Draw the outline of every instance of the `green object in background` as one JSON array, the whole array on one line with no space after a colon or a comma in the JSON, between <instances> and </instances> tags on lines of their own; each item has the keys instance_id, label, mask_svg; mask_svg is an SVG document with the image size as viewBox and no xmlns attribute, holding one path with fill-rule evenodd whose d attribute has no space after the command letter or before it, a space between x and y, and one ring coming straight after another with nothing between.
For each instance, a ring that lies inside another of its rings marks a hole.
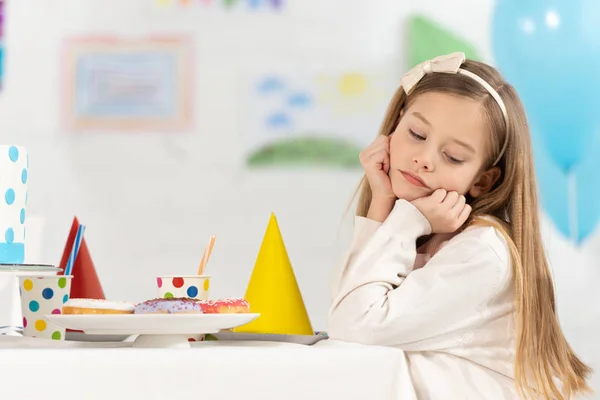
<instances>
[{"instance_id":1,"label":"green object in background","mask_svg":"<svg viewBox=\"0 0 600 400\"><path fill-rule=\"evenodd\" d=\"M349 141L341 139L332 138L306 137L299 138L283 139L279 141L273 142L260 148L248 157L247 164L250 167L275 167L298 166L332 167L345 168L355 168L360 167L359 156L361 149L357 146Z\"/></svg>"},{"instance_id":2,"label":"green object in background","mask_svg":"<svg viewBox=\"0 0 600 400\"><path fill-rule=\"evenodd\" d=\"M409 69L422 62L433 58L437 56L459 51L463 51L468 59L477 60L481 60L475 48L475 47L451 32L443 28L437 23L423 16L417 15L409 17L408 30L408 35L407 68Z\"/></svg>"},{"instance_id":3,"label":"green object in background","mask_svg":"<svg viewBox=\"0 0 600 400\"><path fill-rule=\"evenodd\" d=\"M238 0L223 0L223 3L226 8L230 8L238 2Z\"/></svg>"}]
</instances>

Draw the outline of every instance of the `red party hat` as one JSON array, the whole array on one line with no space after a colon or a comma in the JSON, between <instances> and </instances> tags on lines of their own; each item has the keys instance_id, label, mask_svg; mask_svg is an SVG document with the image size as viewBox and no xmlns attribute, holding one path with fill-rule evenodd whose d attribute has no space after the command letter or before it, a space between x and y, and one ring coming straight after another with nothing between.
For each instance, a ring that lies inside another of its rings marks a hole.
<instances>
[{"instance_id":1,"label":"red party hat","mask_svg":"<svg viewBox=\"0 0 600 400\"><path fill-rule=\"evenodd\" d=\"M84 237L82 239L79 251L71 272L73 276L71 287L70 298L106 299L104 293L88 248ZM64 274L69 256L72 250L80 223L75 216L72 225L63 253L59 266L62 270L59 275Z\"/></svg>"}]
</instances>

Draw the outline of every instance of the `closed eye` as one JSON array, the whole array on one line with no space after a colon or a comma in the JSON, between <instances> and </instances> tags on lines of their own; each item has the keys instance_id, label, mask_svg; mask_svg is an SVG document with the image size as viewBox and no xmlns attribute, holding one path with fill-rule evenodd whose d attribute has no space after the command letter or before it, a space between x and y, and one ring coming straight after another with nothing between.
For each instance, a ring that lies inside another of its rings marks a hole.
<instances>
[{"instance_id":1,"label":"closed eye","mask_svg":"<svg viewBox=\"0 0 600 400\"><path fill-rule=\"evenodd\" d=\"M423 140L427 139L425 137L418 134L411 129L409 129L409 132L412 137L418 140Z\"/></svg>"},{"instance_id":2,"label":"closed eye","mask_svg":"<svg viewBox=\"0 0 600 400\"><path fill-rule=\"evenodd\" d=\"M465 161L457 159L447 154L445 154L445 155L450 162L454 164L461 164Z\"/></svg>"}]
</instances>

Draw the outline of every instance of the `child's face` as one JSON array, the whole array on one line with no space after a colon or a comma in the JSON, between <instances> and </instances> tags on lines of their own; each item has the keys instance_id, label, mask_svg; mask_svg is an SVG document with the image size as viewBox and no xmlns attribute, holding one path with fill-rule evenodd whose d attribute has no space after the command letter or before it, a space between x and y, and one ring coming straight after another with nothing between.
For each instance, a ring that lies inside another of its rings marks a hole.
<instances>
[{"instance_id":1,"label":"child's face","mask_svg":"<svg viewBox=\"0 0 600 400\"><path fill-rule=\"evenodd\" d=\"M481 178L483 166L486 160L488 131L482 112L482 106L476 101L464 97L443 93L426 93L418 97L408 109L404 110L400 121L392 135L390 143L390 169L389 173L394 193L397 197L410 201L431 194L434 190L442 188L448 191L455 191L463 195L467 194ZM476 197L478 193L474 190L470 193ZM423 184L419 183L419 177Z\"/></svg>"}]
</instances>

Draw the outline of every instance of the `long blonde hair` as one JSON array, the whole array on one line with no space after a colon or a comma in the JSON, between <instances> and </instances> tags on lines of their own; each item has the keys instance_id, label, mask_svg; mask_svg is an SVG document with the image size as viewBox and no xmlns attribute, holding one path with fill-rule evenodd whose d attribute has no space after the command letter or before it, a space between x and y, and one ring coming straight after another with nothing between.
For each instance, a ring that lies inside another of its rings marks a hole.
<instances>
[{"instance_id":1,"label":"long blonde hair","mask_svg":"<svg viewBox=\"0 0 600 400\"><path fill-rule=\"evenodd\" d=\"M491 66L468 59L461 67L478 75L490 84L499 94L507 107L508 117L508 127L498 105L483 86L466 76L440 73L427 74L408 97L400 86L391 100L378 135L391 135L399 122L402 109L408 108L419 95L429 92L439 92L463 96L480 101L490 128L490 139L488 143L488 169L497 157L507 135L508 142L506 151L497 165L502 170L502 176L488 194L469 201L473 212L465 226L472 224L490 224L477 217L493 216L498 223L492 224L504 234L510 248L514 280L517 335L516 360L514 373L518 392L524 398L542 396L546 398L567 399L579 392L592 392L586 381L592 370L576 356L562 333L556 312L554 286L543 246L540 228L533 157L528 123L523 106L514 88L504 81L500 74ZM366 216L370 205L372 196L368 182L364 176L357 192L360 191L356 215Z\"/></svg>"}]
</instances>

